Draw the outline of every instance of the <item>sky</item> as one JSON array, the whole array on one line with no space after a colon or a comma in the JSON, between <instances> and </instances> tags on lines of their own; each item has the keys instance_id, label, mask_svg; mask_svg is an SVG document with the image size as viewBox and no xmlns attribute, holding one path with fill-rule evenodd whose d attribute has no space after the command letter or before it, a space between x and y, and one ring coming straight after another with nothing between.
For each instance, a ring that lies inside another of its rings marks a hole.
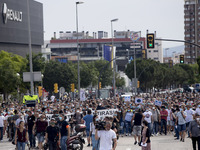
<instances>
[{"instance_id":1,"label":"sky","mask_svg":"<svg viewBox=\"0 0 200 150\"><path fill-rule=\"evenodd\" d=\"M169 39L173 39L184 40L184 0L82 0L83 4L78 5L78 9L79 31L89 31L90 36L93 33L91 32L104 31L108 32L109 37L111 37L111 24L110 20L117 18L119 19L118 21L113 23L113 29L119 31L141 31L143 37L147 36L146 35L146 30L152 33L156 32L158 37ZM44 19L44 34L45 40L50 40L51 37L53 37L53 32L57 32L57 37L59 37L59 31L76 31L76 0L35 0L42 3L43 3ZM183 43L169 42L163 42L163 48L168 48L176 46L183 45Z\"/></svg>"}]
</instances>

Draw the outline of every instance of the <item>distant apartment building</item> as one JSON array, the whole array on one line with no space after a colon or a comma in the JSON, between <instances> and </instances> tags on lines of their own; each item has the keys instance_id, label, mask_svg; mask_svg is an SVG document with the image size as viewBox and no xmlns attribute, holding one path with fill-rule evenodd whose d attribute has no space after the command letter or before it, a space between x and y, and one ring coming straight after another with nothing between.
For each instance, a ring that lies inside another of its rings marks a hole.
<instances>
[{"instance_id":1,"label":"distant apartment building","mask_svg":"<svg viewBox=\"0 0 200 150\"><path fill-rule=\"evenodd\" d=\"M185 40L200 45L200 0L185 0L184 11L184 20L185 28L184 26L185 32ZM186 43L185 46L185 63L188 64L192 64L196 62L196 60L200 55L200 48L197 48L196 46L189 44Z\"/></svg>"},{"instance_id":2,"label":"distant apartment building","mask_svg":"<svg viewBox=\"0 0 200 150\"><path fill-rule=\"evenodd\" d=\"M79 39L80 51L80 60L86 62L95 60L104 59L105 55L104 52L105 46L111 46L112 44L112 38L108 38L108 33L104 31L93 32L91 36L90 36L88 31L86 32L79 32L78 34L74 31L72 32L68 31L66 32L60 32L59 35L59 39L58 37L57 39L55 34L54 37L50 42L49 47L51 50L51 58L53 59L60 60L66 58L65 62L70 61L70 60L74 62L77 61L76 57L70 57L73 56L77 56L77 35ZM130 33L129 29L128 31L114 31L114 47L116 47L116 58L117 56L116 63L117 69L115 70L123 71L128 62L128 54L130 59L134 54L134 49L131 48L132 42L129 37ZM142 51L146 50L146 39L142 36L139 41L136 44L140 45L136 48L136 58L141 58L142 60Z\"/></svg>"},{"instance_id":3,"label":"distant apartment building","mask_svg":"<svg viewBox=\"0 0 200 150\"><path fill-rule=\"evenodd\" d=\"M150 59L157 61L160 61L158 62L163 63L163 55L162 42L160 41L156 41L155 39L155 48L153 49L147 49L147 58Z\"/></svg>"}]
</instances>

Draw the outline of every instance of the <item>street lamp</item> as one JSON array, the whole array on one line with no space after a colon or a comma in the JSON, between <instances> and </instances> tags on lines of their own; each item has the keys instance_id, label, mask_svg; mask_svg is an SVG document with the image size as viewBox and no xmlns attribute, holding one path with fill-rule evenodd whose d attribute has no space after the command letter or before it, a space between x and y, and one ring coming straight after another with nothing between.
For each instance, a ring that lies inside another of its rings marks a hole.
<instances>
[{"instance_id":1,"label":"street lamp","mask_svg":"<svg viewBox=\"0 0 200 150\"><path fill-rule=\"evenodd\" d=\"M78 4L82 4L85 2L76 2L76 26L77 30L76 28L77 36L77 46L78 60L78 98L80 98L80 65L79 67L80 59L79 44L78 33L78 6L77 8Z\"/></svg>"},{"instance_id":2,"label":"street lamp","mask_svg":"<svg viewBox=\"0 0 200 150\"><path fill-rule=\"evenodd\" d=\"M112 23L118 21L117 17L116 19L112 19L111 21L111 26L112 40L112 46L113 60L114 58L113 63L113 90L114 100L116 98L115 85L115 68L116 70L115 66L116 68L116 63L114 57L115 59L115 55L113 47L114 46L113 33L113 24Z\"/></svg>"}]
</instances>

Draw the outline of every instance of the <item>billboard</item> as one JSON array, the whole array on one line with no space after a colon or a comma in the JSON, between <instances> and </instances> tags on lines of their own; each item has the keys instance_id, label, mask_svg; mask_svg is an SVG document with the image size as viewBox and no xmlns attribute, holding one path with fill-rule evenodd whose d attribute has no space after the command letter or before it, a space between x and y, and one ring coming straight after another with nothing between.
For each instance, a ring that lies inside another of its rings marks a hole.
<instances>
[{"instance_id":1,"label":"billboard","mask_svg":"<svg viewBox=\"0 0 200 150\"><path fill-rule=\"evenodd\" d=\"M3 43L27 44L28 44L28 27L27 4L27 0L0 0L0 42ZM33 45L43 45L43 5L40 3L33 0L29 0L30 14L31 37L32 46Z\"/></svg>"}]
</instances>

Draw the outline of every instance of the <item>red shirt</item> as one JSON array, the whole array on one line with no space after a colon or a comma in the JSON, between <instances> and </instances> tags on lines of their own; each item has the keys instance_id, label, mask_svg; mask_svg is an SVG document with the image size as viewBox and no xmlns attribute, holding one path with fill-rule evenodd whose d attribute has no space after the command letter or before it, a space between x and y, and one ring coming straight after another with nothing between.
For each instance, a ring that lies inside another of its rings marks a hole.
<instances>
[{"instance_id":1,"label":"red shirt","mask_svg":"<svg viewBox=\"0 0 200 150\"><path fill-rule=\"evenodd\" d=\"M168 111L167 110L161 111L163 110L160 111L161 119L163 119L167 121Z\"/></svg>"}]
</instances>

